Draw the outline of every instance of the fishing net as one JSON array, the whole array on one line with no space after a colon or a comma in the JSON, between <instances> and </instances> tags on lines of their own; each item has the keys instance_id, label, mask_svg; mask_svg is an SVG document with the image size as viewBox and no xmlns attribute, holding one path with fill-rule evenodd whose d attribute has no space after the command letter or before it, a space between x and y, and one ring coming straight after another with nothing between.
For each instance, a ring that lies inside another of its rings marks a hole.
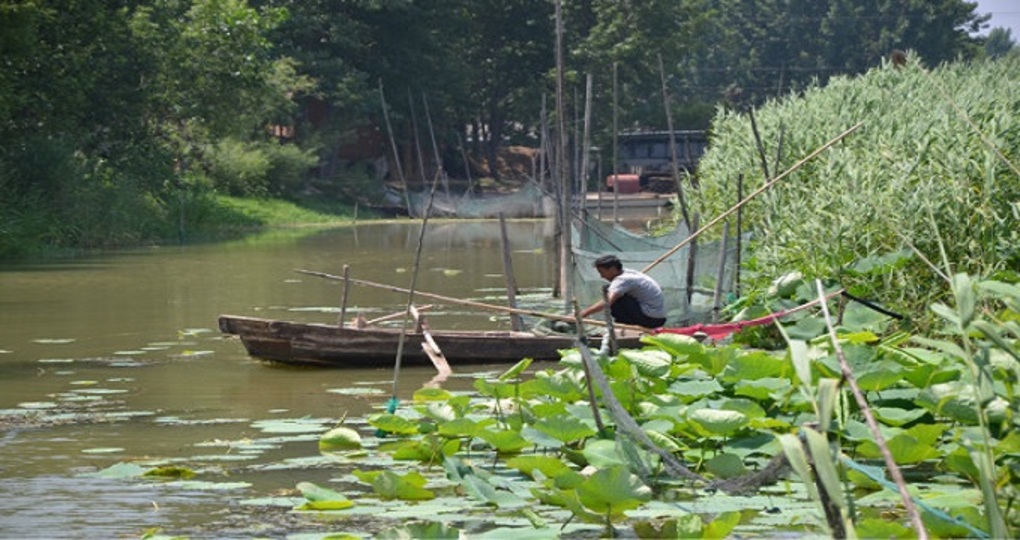
<instances>
[{"instance_id":1,"label":"fishing net","mask_svg":"<svg viewBox=\"0 0 1020 540\"><path fill-rule=\"evenodd\" d=\"M515 191L507 193L485 193L479 194L468 192L461 194L436 193L432 204L431 215L436 216L468 218L497 218L500 214L508 218L526 218L543 217L555 215L555 202L534 183L527 183ZM428 202L428 194L418 193L409 193L409 214L413 217L422 217Z\"/></svg>"},{"instance_id":2,"label":"fishing net","mask_svg":"<svg viewBox=\"0 0 1020 540\"><path fill-rule=\"evenodd\" d=\"M694 250L693 279L688 292L688 278L692 249L691 245L685 246L646 272L660 284L665 295L668 325L683 325L712 320L717 303L725 303L726 296L733 291L737 269L737 243L735 237L729 237L723 253L723 241L698 242ZM617 226L597 221L590 221L583 232L573 231L574 277L575 292L580 303L589 305L601 299L601 290L605 282L594 269L594 261L603 254L615 254L625 267L640 271L683 241L690 233L682 224L666 234L654 237L635 234ZM720 271L720 261L725 256L724 260Z\"/></svg>"}]
</instances>

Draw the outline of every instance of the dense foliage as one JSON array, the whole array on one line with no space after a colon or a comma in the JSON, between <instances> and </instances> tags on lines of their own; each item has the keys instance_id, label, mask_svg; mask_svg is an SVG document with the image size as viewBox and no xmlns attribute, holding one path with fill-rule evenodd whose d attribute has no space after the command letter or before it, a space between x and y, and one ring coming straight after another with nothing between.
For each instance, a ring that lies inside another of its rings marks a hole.
<instances>
[{"instance_id":1,"label":"dense foliage","mask_svg":"<svg viewBox=\"0 0 1020 540\"><path fill-rule=\"evenodd\" d=\"M206 225L194 219L216 204L210 194L288 197L374 197L399 167L412 182L433 177L437 152L445 170L464 176L466 152L475 165L494 161L496 149L510 143L538 144L543 109L550 118L555 65L554 3L544 0L489 2L462 0L328 2L283 0L6 0L0 3L0 193L0 256L11 256L37 245L80 247L114 245L182 237ZM594 0L563 3L567 125L577 133L586 73L594 75L594 143L607 146L616 117L619 127L665 127L661 85L665 78L678 127L705 127L716 102L749 103L841 73L858 73L876 64L894 47L914 50L930 63L980 56L983 39L969 33L984 24L972 4L959 0L891 2L702 0L631 2ZM400 159L393 159L383 121L382 95L387 102ZM998 33L988 54L1000 54L1013 43Z\"/></svg>"},{"instance_id":2,"label":"dense foliage","mask_svg":"<svg viewBox=\"0 0 1020 540\"><path fill-rule=\"evenodd\" d=\"M1015 91L1020 65L1016 56L998 61L952 64L929 70L914 58L901 68L889 64L856 78L836 77L827 86L771 102L754 112L763 148L758 148L748 113L722 109L714 122L714 145L700 166L701 194L708 215L716 215L733 204L736 179L742 175L747 191L763 182L762 154L773 176L850 126L862 121L863 128L771 188L743 209L743 221L754 235L748 289L766 290L769 282L793 270L807 277L837 281L861 294L917 314L949 292L946 276L959 271L991 277L1020 269L1020 206L1020 114L1020 98Z\"/></svg>"}]
</instances>

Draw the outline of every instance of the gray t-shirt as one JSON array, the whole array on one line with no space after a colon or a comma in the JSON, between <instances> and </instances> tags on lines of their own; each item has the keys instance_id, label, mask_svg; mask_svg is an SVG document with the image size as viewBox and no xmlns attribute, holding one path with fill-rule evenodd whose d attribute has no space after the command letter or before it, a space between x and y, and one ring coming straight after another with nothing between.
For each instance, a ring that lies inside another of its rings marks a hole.
<instances>
[{"instance_id":1,"label":"gray t-shirt","mask_svg":"<svg viewBox=\"0 0 1020 540\"><path fill-rule=\"evenodd\" d=\"M608 294L611 296L617 293L621 295L628 294L637 300L643 313L649 317L656 318L666 318L667 314L664 303L664 297L661 287L651 278L643 273L625 268L622 273L613 279L609 285Z\"/></svg>"}]
</instances>

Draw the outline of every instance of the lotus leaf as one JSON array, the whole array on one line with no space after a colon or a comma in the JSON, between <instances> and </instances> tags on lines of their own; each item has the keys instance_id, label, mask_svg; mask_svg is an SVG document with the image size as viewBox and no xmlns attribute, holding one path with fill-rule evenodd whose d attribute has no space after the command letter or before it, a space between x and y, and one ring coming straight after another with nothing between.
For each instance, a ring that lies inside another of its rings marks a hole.
<instances>
[{"instance_id":1,"label":"lotus leaf","mask_svg":"<svg viewBox=\"0 0 1020 540\"><path fill-rule=\"evenodd\" d=\"M523 359L500 375L498 378L499 381L504 382L519 378L520 374L524 372L532 363L532 359Z\"/></svg>"},{"instance_id":2,"label":"lotus leaf","mask_svg":"<svg viewBox=\"0 0 1020 540\"><path fill-rule=\"evenodd\" d=\"M522 436L520 432L512 430L498 430L480 429L474 435L483 440L495 449L499 453L503 454L518 453L533 444Z\"/></svg>"},{"instance_id":3,"label":"lotus leaf","mask_svg":"<svg viewBox=\"0 0 1020 540\"><path fill-rule=\"evenodd\" d=\"M670 372L670 367L672 363L672 356L665 351L652 349L644 350L621 350L619 356L635 367L642 376L652 378L657 378L662 377Z\"/></svg>"},{"instance_id":4,"label":"lotus leaf","mask_svg":"<svg viewBox=\"0 0 1020 540\"><path fill-rule=\"evenodd\" d=\"M786 328L786 332L791 339L798 340L811 340L826 333L827 328L824 320L819 318L802 318L793 325Z\"/></svg>"},{"instance_id":5,"label":"lotus leaf","mask_svg":"<svg viewBox=\"0 0 1020 540\"><path fill-rule=\"evenodd\" d=\"M461 530L443 523L428 521L411 523L383 531L376 537L382 540L411 540L425 538L440 540L456 540L461 537Z\"/></svg>"},{"instance_id":6,"label":"lotus leaf","mask_svg":"<svg viewBox=\"0 0 1020 540\"><path fill-rule=\"evenodd\" d=\"M586 507L596 512L613 516L622 516L624 511L636 508L651 498L651 489L641 482L639 478L622 465L616 465L605 469L601 469L583 482L576 488L579 499Z\"/></svg>"},{"instance_id":7,"label":"lotus leaf","mask_svg":"<svg viewBox=\"0 0 1020 540\"><path fill-rule=\"evenodd\" d=\"M714 379L702 379L678 381L671 384L668 388L669 393L676 394L683 402L689 403L706 396L711 396L721 392L725 389Z\"/></svg>"},{"instance_id":8,"label":"lotus leaf","mask_svg":"<svg viewBox=\"0 0 1020 540\"><path fill-rule=\"evenodd\" d=\"M634 530L638 537L644 539L675 539L702 538L704 524L701 518L695 514L684 514L680 516L663 519L637 521L634 525Z\"/></svg>"},{"instance_id":9,"label":"lotus leaf","mask_svg":"<svg viewBox=\"0 0 1020 540\"><path fill-rule=\"evenodd\" d=\"M419 427L418 423L392 413L381 413L372 415L368 417L368 423L373 427L383 432L398 435L411 435L419 433Z\"/></svg>"},{"instance_id":10,"label":"lotus leaf","mask_svg":"<svg viewBox=\"0 0 1020 540\"><path fill-rule=\"evenodd\" d=\"M580 497L575 489L550 488L552 489L535 489L533 493L543 503L561 507L567 509L576 517L587 523L602 523L604 520L602 516L598 514L590 512L581 501Z\"/></svg>"},{"instance_id":11,"label":"lotus leaf","mask_svg":"<svg viewBox=\"0 0 1020 540\"><path fill-rule=\"evenodd\" d=\"M355 475L365 481L369 479L375 493L384 499L417 500L426 500L435 498L435 494L424 487L427 482L426 478L416 471L411 471L403 475L387 470L382 470L369 475L359 475L359 471L355 471Z\"/></svg>"},{"instance_id":12,"label":"lotus leaf","mask_svg":"<svg viewBox=\"0 0 1020 540\"><path fill-rule=\"evenodd\" d=\"M536 422L532 427L548 436L553 438L562 443L570 443L596 434L596 430L591 426L583 421L573 416L563 414L554 416L543 418Z\"/></svg>"},{"instance_id":13,"label":"lotus leaf","mask_svg":"<svg viewBox=\"0 0 1020 540\"><path fill-rule=\"evenodd\" d=\"M555 457L538 455L529 455L525 456L519 456L509 459L506 464L507 466L518 470L522 473L534 479L536 470L540 472L543 477L550 478L555 478L572 469L560 459Z\"/></svg>"},{"instance_id":14,"label":"lotus leaf","mask_svg":"<svg viewBox=\"0 0 1020 540\"><path fill-rule=\"evenodd\" d=\"M436 463L445 456L449 456L454 454L460 449L460 441L456 439L449 440L433 437L423 439L403 441L393 452L392 457L396 460L402 460L419 461L425 463Z\"/></svg>"},{"instance_id":15,"label":"lotus leaf","mask_svg":"<svg viewBox=\"0 0 1020 540\"><path fill-rule=\"evenodd\" d=\"M735 477L745 473L746 469L741 459L737 455L726 453L721 453L705 462L705 466L708 471L717 477L725 479Z\"/></svg>"},{"instance_id":16,"label":"lotus leaf","mask_svg":"<svg viewBox=\"0 0 1020 540\"><path fill-rule=\"evenodd\" d=\"M188 479L196 476L195 470L185 467L168 465L147 470L142 476L153 477L179 479Z\"/></svg>"},{"instance_id":17,"label":"lotus leaf","mask_svg":"<svg viewBox=\"0 0 1020 540\"><path fill-rule=\"evenodd\" d=\"M568 376L565 371L551 376L543 378L536 378L521 385L522 389L527 388L530 393L526 397L539 396L545 396L561 400L567 402L577 401L586 397L587 392L582 382L576 378ZM512 391L503 395L514 395ZM525 393L520 395L525 398Z\"/></svg>"},{"instance_id":18,"label":"lotus leaf","mask_svg":"<svg viewBox=\"0 0 1020 540\"><path fill-rule=\"evenodd\" d=\"M940 457L940 451L930 444L922 443L916 438L906 433L902 433L887 440L886 443L895 461L899 464L912 464ZM877 444L873 441L868 440L860 444L857 448L861 456L874 459L880 459L882 455Z\"/></svg>"},{"instance_id":19,"label":"lotus leaf","mask_svg":"<svg viewBox=\"0 0 1020 540\"><path fill-rule=\"evenodd\" d=\"M641 338L642 342L656 347L670 354L682 358L703 355L706 349L697 339L686 335L666 333L647 335Z\"/></svg>"},{"instance_id":20,"label":"lotus leaf","mask_svg":"<svg viewBox=\"0 0 1020 540\"><path fill-rule=\"evenodd\" d=\"M325 424L332 422L326 419L303 418L295 419L274 419L257 421L252 423L252 427L258 429L264 433L287 434L301 434L325 432L329 429Z\"/></svg>"},{"instance_id":21,"label":"lotus leaf","mask_svg":"<svg viewBox=\"0 0 1020 540\"><path fill-rule=\"evenodd\" d=\"M121 462L110 466L105 469L96 472L84 474L81 476L101 478L124 478L139 477L143 475L147 469L137 464Z\"/></svg>"},{"instance_id":22,"label":"lotus leaf","mask_svg":"<svg viewBox=\"0 0 1020 540\"><path fill-rule=\"evenodd\" d=\"M688 419L695 423L711 435L718 435L727 436L746 426L749 422L747 415L737 411L710 409L705 408L689 412Z\"/></svg>"},{"instance_id":23,"label":"lotus leaf","mask_svg":"<svg viewBox=\"0 0 1020 540\"><path fill-rule=\"evenodd\" d=\"M499 489L484 478L475 474L469 474L462 478L461 484L467 493L480 502L503 509L521 508L530 503L510 491Z\"/></svg>"},{"instance_id":24,"label":"lotus leaf","mask_svg":"<svg viewBox=\"0 0 1020 540\"><path fill-rule=\"evenodd\" d=\"M415 391L413 395L413 401L417 403L433 401L447 401L452 395L449 391L439 388L424 387Z\"/></svg>"},{"instance_id":25,"label":"lotus leaf","mask_svg":"<svg viewBox=\"0 0 1020 540\"><path fill-rule=\"evenodd\" d=\"M884 361L869 366L866 370L862 370L856 373L858 386L865 391L879 391L884 390L895 385L901 381L903 377L901 373L902 369L899 364L892 361Z\"/></svg>"},{"instance_id":26,"label":"lotus leaf","mask_svg":"<svg viewBox=\"0 0 1020 540\"><path fill-rule=\"evenodd\" d=\"M792 365L789 359L775 356L760 351L756 351L735 356L729 363L720 378L725 382L731 383L768 378L788 378L792 371Z\"/></svg>"},{"instance_id":27,"label":"lotus leaf","mask_svg":"<svg viewBox=\"0 0 1020 540\"><path fill-rule=\"evenodd\" d=\"M317 510L321 511L336 510L340 510L352 507L354 503L348 499L342 494L331 489L322 487L311 482L299 482L296 487L308 501L296 509L301 510Z\"/></svg>"},{"instance_id":28,"label":"lotus leaf","mask_svg":"<svg viewBox=\"0 0 1020 540\"><path fill-rule=\"evenodd\" d=\"M775 378L764 378L752 380L739 380L734 387L734 393L741 396L745 396L759 400L766 400L771 399L777 401L781 401L792 389L792 384L789 379Z\"/></svg>"},{"instance_id":29,"label":"lotus leaf","mask_svg":"<svg viewBox=\"0 0 1020 540\"><path fill-rule=\"evenodd\" d=\"M340 426L330 430L322 435L319 440L319 447L320 451L332 451L341 450L360 449L362 445L360 434L353 429L344 426Z\"/></svg>"},{"instance_id":30,"label":"lotus leaf","mask_svg":"<svg viewBox=\"0 0 1020 540\"><path fill-rule=\"evenodd\" d=\"M644 428L645 433L652 442L659 448L672 453L680 452L685 449L678 441L666 434L659 431Z\"/></svg>"},{"instance_id":31,"label":"lotus leaf","mask_svg":"<svg viewBox=\"0 0 1020 540\"><path fill-rule=\"evenodd\" d=\"M449 421L441 422L438 427L438 431L439 435L447 437L475 437L481 427L479 423L467 418L458 418ZM490 424L496 421L488 419Z\"/></svg>"},{"instance_id":32,"label":"lotus leaf","mask_svg":"<svg viewBox=\"0 0 1020 540\"><path fill-rule=\"evenodd\" d=\"M618 451L616 442L612 440L600 439L588 441L582 451L587 463L599 469L606 468L617 465L625 466L627 462L624 456L620 455Z\"/></svg>"},{"instance_id":33,"label":"lotus leaf","mask_svg":"<svg viewBox=\"0 0 1020 540\"><path fill-rule=\"evenodd\" d=\"M760 418L765 417L767 413L764 408L756 402L751 400L739 398L728 399L723 402L720 407L723 410L728 410L740 412L750 418Z\"/></svg>"},{"instance_id":34,"label":"lotus leaf","mask_svg":"<svg viewBox=\"0 0 1020 540\"><path fill-rule=\"evenodd\" d=\"M871 410L877 419L888 425L895 426L901 426L915 421L929 413L924 409L907 410L899 408L887 407L876 407Z\"/></svg>"}]
</instances>

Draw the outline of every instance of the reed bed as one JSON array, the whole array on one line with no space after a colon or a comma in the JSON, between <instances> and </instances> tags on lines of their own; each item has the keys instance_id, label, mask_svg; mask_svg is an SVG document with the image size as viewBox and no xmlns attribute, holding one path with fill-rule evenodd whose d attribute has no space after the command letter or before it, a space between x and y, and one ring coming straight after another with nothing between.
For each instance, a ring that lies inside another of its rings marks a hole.
<instances>
[{"instance_id":1,"label":"reed bed","mask_svg":"<svg viewBox=\"0 0 1020 540\"><path fill-rule=\"evenodd\" d=\"M808 277L835 281L916 314L950 294L950 286L941 276L961 272L990 277L1020 270L1020 94L1020 62L1016 57L993 61L948 64L929 70L912 55L905 66L882 65L858 77L833 78L829 84L767 103L753 113L762 146L756 144L750 114L720 108L714 122L710 149L699 165L700 189L693 198L705 215L715 215L732 205L733 185L742 174L746 190L767 181L761 159L763 155L773 176L851 124L863 122L865 127L766 192L744 209L743 222L754 234L744 272L745 291L764 290L775 278L796 270Z\"/></svg>"}]
</instances>

